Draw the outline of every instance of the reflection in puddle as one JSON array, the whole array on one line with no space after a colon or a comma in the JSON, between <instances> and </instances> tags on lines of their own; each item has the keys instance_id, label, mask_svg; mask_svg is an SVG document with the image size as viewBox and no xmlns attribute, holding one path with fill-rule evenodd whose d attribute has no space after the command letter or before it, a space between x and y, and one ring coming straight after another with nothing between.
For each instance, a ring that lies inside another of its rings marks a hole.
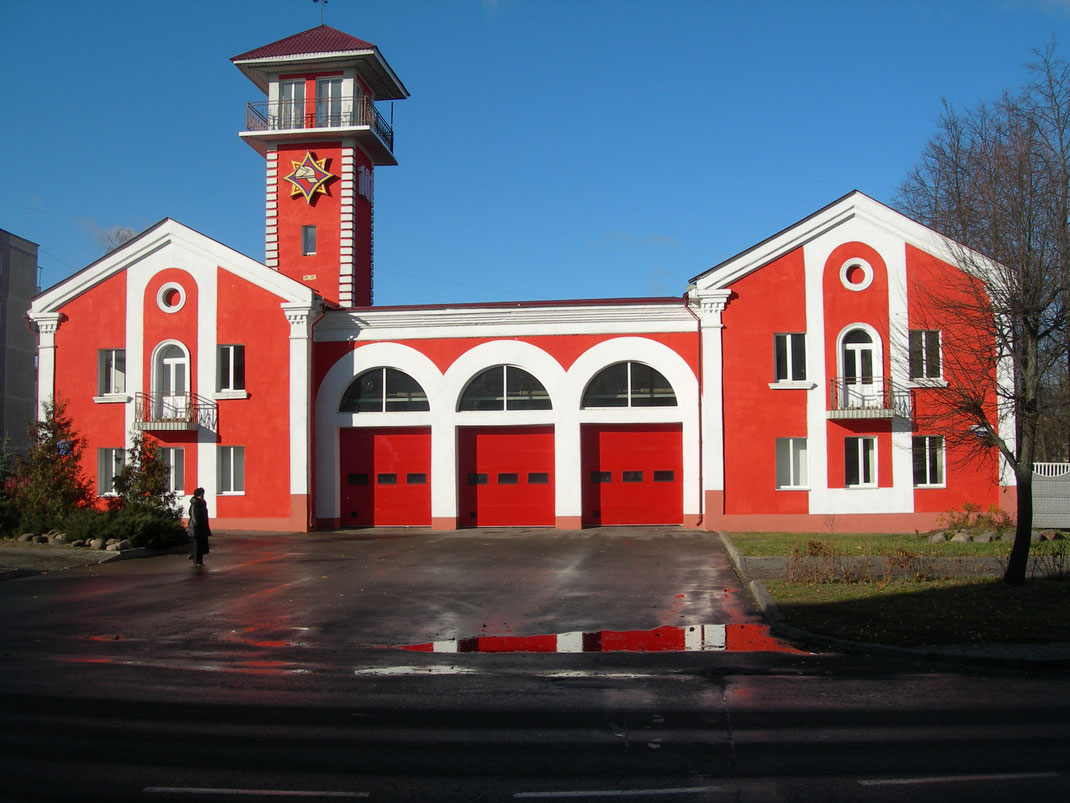
<instances>
[{"instance_id":1,"label":"reflection in puddle","mask_svg":"<svg viewBox=\"0 0 1070 803\"><path fill-rule=\"evenodd\" d=\"M760 624L664 626L650 630L574 632L528 636L480 636L463 639L429 642L400 646L404 650L446 653L475 652L532 652L575 653L620 651L643 652L688 651L748 651L798 653L802 652L772 636L767 625Z\"/></svg>"}]
</instances>

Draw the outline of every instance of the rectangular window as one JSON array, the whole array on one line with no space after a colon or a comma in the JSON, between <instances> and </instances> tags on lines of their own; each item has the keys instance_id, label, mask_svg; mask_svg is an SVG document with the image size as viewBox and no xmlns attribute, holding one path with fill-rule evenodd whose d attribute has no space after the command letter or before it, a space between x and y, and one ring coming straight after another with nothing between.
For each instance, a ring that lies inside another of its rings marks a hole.
<instances>
[{"instance_id":1,"label":"rectangular window","mask_svg":"<svg viewBox=\"0 0 1070 803\"><path fill-rule=\"evenodd\" d=\"M911 380L938 379L942 377L941 352L941 334L939 330L910 330L909 335L909 376Z\"/></svg>"},{"instance_id":2,"label":"rectangular window","mask_svg":"<svg viewBox=\"0 0 1070 803\"><path fill-rule=\"evenodd\" d=\"M469 473L467 476L467 485L485 485L488 481L488 475L485 473Z\"/></svg>"},{"instance_id":3,"label":"rectangular window","mask_svg":"<svg viewBox=\"0 0 1070 803\"><path fill-rule=\"evenodd\" d=\"M918 436L913 438L912 447L914 486L919 487L941 487L945 485L944 468L944 439L939 436Z\"/></svg>"},{"instance_id":4,"label":"rectangular window","mask_svg":"<svg viewBox=\"0 0 1070 803\"><path fill-rule=\"evenodd\" d=\"M528 484L532 485L537 484L543 484L541 485L549 484L549 473L545 472L534 472L532 473L528 473L527 478Z\"/></svg>"},{"instance_id":5,"label":"rectangular window","mask_svg":"<svg viewBox=\"0 0 1070 803\"><path fill-rule=\"evenodd\" d=\"M169 474L169 490L177 494L184 493L184 448L162 447L158 451L161 461L168 466Z\"/></svg>"},{"instance_id":6,"label":"rectangular window","mask_svg":"<svg viewBox=\"0 0 1070 803\"><path fill-rule=\"evenodd\" d=\"M776 489L795 488L804 488L808 486L807 454L807 438L776 438Z\"/></svg>"},{"instance_id":7,"label":"rectangular window","mask_svg":"<svg viewBox=\"0 0 1070 803\"><path fill-rule=\"evenodd\" d=\"M316 225L304 225L302 228L302 252L303 256L316 255Z\"/></svg>"},{"instance_id":8,"label":"rectangular window","mask_svg":"<svg viewBox=\"0 0 1070 803\"><path fill-rule=\"evenodd\" d=\"M424 485L427 481L427 477L426 473L406 473L406 484L411 485Z\"/></svg>"},{"instance_id":9,"label":"rectangular window","mask_svg":"<svg viewBox=\"0 0 1070 803\"><path fill-rule=\"evenodd\" d=\"M847 437L845 441L845 486L849 488L856 487L876 487L877 483L876 448L876 437Z\"/></svg>"},{"instance_id":10,"label":"rectangular window","mask_svg":"<svg viewBox=\"0 0 1070 803\"><path fill-rule=\"evenodd\" d=\"M98 453L98 479L97 484L98 496L106 496L115 495L114 480L125 464L125 448L99 448Z\"/></svg>"},{"instance_id":11,"label":"rectangular window","mask_svg":"<svg viewBox=\"0 0 1070 803\"><path fill-rule=\"evenodd\" d=\"M498 473L497 478L498 485L515 485L519 484L519 475L516 473Z\"/></svg>"},{"instance_id":12,"label":"rectangular window","mask_svg":"<svg viewBox=\"0 0 1070 803\"><path fill-rule=\"evenodd\" d=\"M397 483L398 477L396 473L379 473L377 476L377 485L396 485Z\"/></svg>"},{"instance_id":13,"label":"rectangular window","mask_svg":"<svg viewBox=\"0 0 1070 803\"><path fill-rule=\"evenodd\" d=\"M596 471L592 471L590 475L590 482L594 484L603 484L611 482L611 472Z\"/></svg>"},{"instance_id":14,"label":"rectangular window","mask_svg":"<svg viewBox=\"0 0 1070 803\"><path fill-rule=\"evenodd\" d=\"M126 388L125 377L126 373L125 360L125 349L100 349L98 353L98 395L103 395L125 393Z\"/></svg>"},{"instance_id":15,"label":"rectangular window","mask_svg":"<svg viewBox=\"0 0 1070 803\"><path fill-rule=\"evenodd\" d=\"M641 483L643 480L643 471L622 471L622 481L626 483Z\"/></svg>"},{"instance_id":16,"label":"rectangular window","mask_svg":"<svg viewBox=\"0 0 1070 803\"><path fill-rule=\"evenodd\" d=\"M366 473L348 473L348 484L352 486L359 486L368 485L369 481L369 475Z\"/></svg>"},{"instance_id":17,"label":"rectangular window","mask_svg":"<svg viewBox=\"0 0 1070 803\"><path fill-rule=\"evenodd\" d=\"M242 494L245 490L244 476L245 472L244 447L240 446L219 446L218 451L218 493L223 494Z\"/></svg>"},{"instance_id":18,"label":"rectangular window","mask_svg":"<svg viewBox=\"0 0 1070 803\"><path fill-rule=\"evenodd\" d=\"M675 472L672 470L657 470L653 472L653 482L675 482Z\"/></svg>"},{"instance_id":19,"label":"rectangular window","mask_svg":"<svg viewBox=\"0 0 1070 803\"><path fill-rule=\"evenodd\" d=\"M296 80L283 80L279 82L279 90L278 127L283 129L300 128L305 128L305 82L303 78Z\"/></svg>"},{"instance_id":20,"label":"rectangular window","mask_svg":"<svg viewBox=\"0 0 1070 803\"><path fill-rule=\"evenodd\" d=\"M775 356L775 382L802 381L806 380L805 337L805 333L774 334Z\"/></svg>"},{"instance_id":21,"label":"rectangular window","mask_svg":"<svg viewBox=\"0 0 1070 803\"><path fill-rule=\"evenodd\" d=\"M234 345L218 345L218 368L217 391L236 391L245 389L245 345L238 344Z\"/></svg>"}]
</instances>

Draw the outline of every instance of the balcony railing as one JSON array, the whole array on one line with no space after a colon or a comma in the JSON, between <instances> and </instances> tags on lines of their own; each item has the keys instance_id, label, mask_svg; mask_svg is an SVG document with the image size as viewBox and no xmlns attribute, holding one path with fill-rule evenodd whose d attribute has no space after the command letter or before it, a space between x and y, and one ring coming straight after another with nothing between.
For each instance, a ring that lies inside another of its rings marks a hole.
<instances>
[{"instance_id":1,"label":"balcony railing","mask_svg":"<svg viewBox=\"0 0 1070 803\"><path fill-rule=\"evenodd\" d=\"M904 418L913 419L913 395L911 390L893 385L891 381L881 377L868 378L853 378L837 377L830 380L830 397L828 419Z\"/></svg>"},{"instance_id":2,"label":"balcony railing","mask_svg":"<svg viewBox=\"0 0 1070 803\"><path fill-rule=\"evenodd\" d=\"M181 430L190 431L202 427L213 432L217 431L218 421L218 407L215 402L192 393L180 394L163 394L137 392L135 396L135 415L134 428L143 431Z\"/></svg>"},{"instance_id":3,"label":"balcony railing","mask_svg":"<svg viewBox=\"0 0 1070 803\"><path fill-rule=\"evenodd\" d=\"M247 103L246 130L252 132L285 131L328 128L369 127L389 150L393 151L394 133L390 125L369 99L363 97L358 99L334 100L318 100L313 102L277 101L256 101Z\"/></svg>"}]
</instances>

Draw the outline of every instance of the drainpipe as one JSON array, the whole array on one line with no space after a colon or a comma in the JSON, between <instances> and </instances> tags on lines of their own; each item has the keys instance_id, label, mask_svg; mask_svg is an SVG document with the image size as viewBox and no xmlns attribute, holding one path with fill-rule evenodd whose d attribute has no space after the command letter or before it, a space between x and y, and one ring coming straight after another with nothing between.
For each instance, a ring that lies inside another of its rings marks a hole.
<instances>
[{"instance_id":1,"label":"drainpipe","mask_svg":"<svg viewBox=\"0 0 1070 803\"><path fill-rule=\"evenodd\" d=\"M699 456L698 476L699 492L699 516L696 525L701 528L704 521L704 499L703 476L704 453L703 432L703 404L704 382L703 337L701 320L691 309L687 292L683 296L684 308L696 321L698 375L698 434Z\"/></svg>"}]
</instances>

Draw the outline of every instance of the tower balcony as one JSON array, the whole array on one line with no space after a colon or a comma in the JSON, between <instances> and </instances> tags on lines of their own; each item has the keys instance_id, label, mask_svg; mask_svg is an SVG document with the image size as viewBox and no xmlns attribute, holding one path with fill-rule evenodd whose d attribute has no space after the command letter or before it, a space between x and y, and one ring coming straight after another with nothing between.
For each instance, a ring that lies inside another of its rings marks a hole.
<instances>
[{"instance_id":1,"label":"tower balcony","mask_svg":"<svg viewBox=\"0 0 1070 803\"><path fill-rule=\"evenodd\" d=\"M193 393L177 394L167 394L136 392L135 397L135 416L133 424L134 429L141 431L194 431L201 427L213 432L217 432L218 422L218 405L210 400Z\"/></svg>"},{"instance_id":2,"label":"tower balcony","mask_svg":"<svg viewBox=\"0 0 1070 803\"><path fill-rule=\"evenodd\" d=\"M910 389L899 387L884 377L835 377L830 380L830 393L827 419L885 419L900 418L913 420L913 394Z\"/></svg>"},{"instance_id":3,"label":"tower balcony","mask_svg":"<svg viewBox=\"0 0 1070 803\"><path fill-rule=\"evenodd\" d=\"M354 137L376 165L397 165L393 155L394 133L391 125L367 97L354 100L329 99L305 102L283 101L254 101L247 104L245 130L239 134L242 138L264 156L269 143L315 141L336 137Z\"/></svg>"}]
</instances>

